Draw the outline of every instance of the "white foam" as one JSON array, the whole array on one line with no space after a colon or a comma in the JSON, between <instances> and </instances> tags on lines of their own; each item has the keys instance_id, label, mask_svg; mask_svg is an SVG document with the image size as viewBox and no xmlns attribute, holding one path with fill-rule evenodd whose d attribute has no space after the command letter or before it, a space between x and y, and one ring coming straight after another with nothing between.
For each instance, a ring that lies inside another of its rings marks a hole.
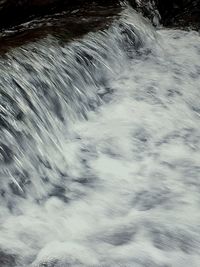
<instances>
[{"instance_id":1,"label":"white foam","mask_svg":"<svg viewBox=\"0 0 200 267\"><path fill-rule=\"evenodd\" d=\"M199 187L200 153L199 155L200 141L199 101L200 97L200 56L199 47L200 37L198 33L172 30L158 30L159 40L155 39L149 54L142 53L138 56L128 60L124 70L119 75L112 74L109 82L114 92L109 103L104 104L95 111L89 111L87 120L78 120L70 122L68 132L60 140L59 149L62 155L58 159L59 153L54 153L50 146L45 149L51 155L52 161L68 173L70 179L62 183L66 188L66 194L70 199L68 204L55 197L51 197L41 204L34 203L30 200L20 201L20 215L5 214L1 221L0 247L14 254L20 255L23 259L19 264L35 266L62 266L101 266L113 267L120 266L129 267L150 266L198 267L200 260L199 208L200 204ZM76 182L85 177L85 183Z\"/></svg>"}]
</instances>

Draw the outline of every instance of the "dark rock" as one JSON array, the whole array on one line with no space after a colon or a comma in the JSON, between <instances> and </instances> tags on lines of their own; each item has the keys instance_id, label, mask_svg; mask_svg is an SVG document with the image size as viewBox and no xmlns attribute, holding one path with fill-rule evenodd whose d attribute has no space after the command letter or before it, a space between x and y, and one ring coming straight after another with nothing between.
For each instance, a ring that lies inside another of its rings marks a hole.
<instances>
[{"instance_id":1,"label":"dark rock","mask_svg":"<svg viewBox=\"0 0 200 267\"><path fill-rule=\"evenodd\" d=\"M173 26L181 28L189 27L194 29L199 30L200 26L200 1L198 0L157 0L157 4L161 17L161 22L166 26Z\"/></svg>"},{"instance_id":2,"label":"dark rock","mask_svg":"<svg viewBox=\"0 0 200 267\"><path fill-rule=\"evenodd\" d=\"M82 6L87 10L95 3L104 6L108 6L112 3L113 6L119 5L120 0L51 0L0 0L0 28L8 28L12 26L17 25L30 20L47 15L55 14L56 12L73 10ZM138 11L142 13L145 17L149 18L156 27L160 22L165 26L173 26L181 28L190 27L195 29L199 29L200 23L200 0L129 0L130 4Z\"/></svg>"},{"instance_id":3,"label":"dark rock","mask_svg":"<svg viewBox=\"0 0 200 267\"><path fill-rule=\"evenodd\" d=\"M150 19L154 25L158 25L160 21L164 26L173 27L185 28L189 27L198 30L200 27L200 0L141 0L143 1L135 0L128 0L131 4L136 10L140 12L146 17Z\"/></svg>"},{"instance_id":4,"label":"dark rock","mask_svg":"<svg viewBox=\"0 0 200 267\"><path fill-rule=\"evenodd\" d=\"M83 5L89 5L94 2L98 2L102 4L102 5L106 5L112 2L116 3L120 1L109 0L105 1L106 0L98 0L94 1L90 0L0 0L0 28L16 25L34 18L36 17L43 16L47 14L52 14L63 10L67 10L73 7Z\"/></svg>"}]
</instances>

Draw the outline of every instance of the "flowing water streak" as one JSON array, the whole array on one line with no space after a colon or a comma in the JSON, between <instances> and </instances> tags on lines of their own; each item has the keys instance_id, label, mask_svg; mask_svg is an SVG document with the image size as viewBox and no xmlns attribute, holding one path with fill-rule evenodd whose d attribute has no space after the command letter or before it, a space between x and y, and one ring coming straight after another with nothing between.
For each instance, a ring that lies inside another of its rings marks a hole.
<instances>
[{"instance_id":1,"label":"flowing water streak","mask_svg":"<svg viewBox=\"0 0 200 267\"><path fill-rule=\"evenodd\" d=\"M0 81L1 106L0 113L0 152L1 176L0 195L1 199L0 220L0 258L5 266L46 266L50 267L71 266L92 266L96 267L133 266L163 267L172 266L198 266L200 245L199 218L198 211L200 203L199 191L200 149L199 95L200 54L199 45L200 38L198 33L168 30L160 30L156 32L128 6L119 19L106 30L88 34L82 39L66 44L52 36L16 49L1 58L0 65L1 76Z\"/></svg>"}]
</instances>

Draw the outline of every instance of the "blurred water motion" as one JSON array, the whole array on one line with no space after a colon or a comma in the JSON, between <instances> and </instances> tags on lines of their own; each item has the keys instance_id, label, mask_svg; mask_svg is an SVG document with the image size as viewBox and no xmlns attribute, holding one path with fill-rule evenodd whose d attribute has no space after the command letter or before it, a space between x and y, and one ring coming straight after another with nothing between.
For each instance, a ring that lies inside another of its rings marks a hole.
<instances>
[{"instance_id":1,"label":"blurred water motion","mask_svg":"<svg viewBox=\"0 0 200 267\"><path fill-rule=\"evenodd\" d=\"M0 63L0 217L0 267L45 267L88 266L99 267L168 267L199 266L200 256L199 206L200 202L199 188L200 182L200 123L199 119L200 109L200 52L199 45L200 37L198 33L163 29L156 30L130 7L126 6L121 9L102 11L103 16L107 13L107 21L92 18L92 22L81 15L74 28L70 28L70 18L47 19L42 22L45 27L38 29L39 21L28 26L30 32L25 32L23 27L10 33L2 33L8 43L2 44ZM30 43L29 34L36 33Z\"/></svg>"}]
</instances>

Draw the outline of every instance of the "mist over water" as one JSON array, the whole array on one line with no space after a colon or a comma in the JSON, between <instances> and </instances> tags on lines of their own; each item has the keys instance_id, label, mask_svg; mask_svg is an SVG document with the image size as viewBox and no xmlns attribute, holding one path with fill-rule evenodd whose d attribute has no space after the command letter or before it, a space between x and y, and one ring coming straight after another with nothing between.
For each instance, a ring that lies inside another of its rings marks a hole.
<instances>
[{"instance_id":1,"label":"mist over water","mask_svg":"<svg viewBox=\"0 0 200 267\"><path fill-rule=\"evenodd\" d=\"M0 58L0 239L0 267L84 267L196 267L200 265L200 153L200 33L165 29L155 30L148 22L127 6L118 18L107 29L89 33L83 37L66 42L49 35L42 39L11 50Z\"/></svg>"}]
</instances>

